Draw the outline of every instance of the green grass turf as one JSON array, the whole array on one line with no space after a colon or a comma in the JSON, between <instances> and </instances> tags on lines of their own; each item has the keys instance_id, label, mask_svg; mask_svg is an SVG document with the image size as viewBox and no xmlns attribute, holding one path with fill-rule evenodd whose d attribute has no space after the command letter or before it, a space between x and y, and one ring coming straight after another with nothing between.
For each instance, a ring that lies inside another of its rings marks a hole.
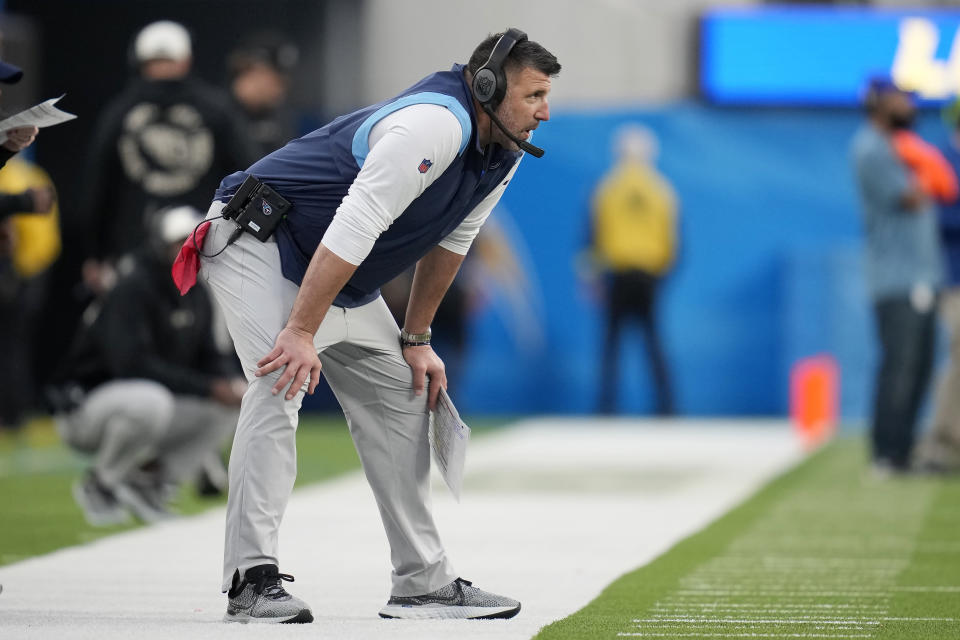
<instances>
[{"instance_id":1,"label":"green grass turf","mask_svg":"<svg viewBox=\"0 0 960 640\"><path fill-rule=\"evenodd\" d=\"M564 640L574 638L859 638L936 640L960 638L960 479L907 476L879 479L869 473L862 439L843 438L831 444L702 531L685 540L655 561L616 580L585 608L542 629L535 640Z\"/></svg>"},{"instance_id":2,"label":"green grass turf","mask_svg":"<svg viewBox=\"0 0 960 640\"><path fill-rule=\"evenodd\" d=\"M55 439L41 434L32 438L40 443L6 442L0 447L0 511L5 523L0 529L0 566L66 546L82 543L139 526L132 524L97 529L87 524L71 496L71 485L79 476L85 466L84 458L69 451ZM320 481L359 467L359 462L343 418L304 416L298 430L298 486ZM178 496L175 507L180 513L193 514L225 502L225 498L200 498L189 487L185 487Z\"/></svg>"},{"instance_id":3,"label":"green grass turf","mask_svg":"<svg viewBox=\"0 0 960 640\"><path fill-rule=\"evenodd\" d=\"M98 529L87 524L71 496L71 486L88 464L83 456L73 453L60 442L48 419L33 422L25 432L14 437L4 433L0 441L0 566L65 547L86 542L140 526L134 523ZM343 416L305 415L301 416L297 437L298 471L296 486L316 483L359 468L359 461ZM194 514L225 503L225 498L200 498L191 487L183 487L174 506L180 514ZM506 419L489 418L468 420L477 435L506 423Z\"/></svg>"}]
</instances>

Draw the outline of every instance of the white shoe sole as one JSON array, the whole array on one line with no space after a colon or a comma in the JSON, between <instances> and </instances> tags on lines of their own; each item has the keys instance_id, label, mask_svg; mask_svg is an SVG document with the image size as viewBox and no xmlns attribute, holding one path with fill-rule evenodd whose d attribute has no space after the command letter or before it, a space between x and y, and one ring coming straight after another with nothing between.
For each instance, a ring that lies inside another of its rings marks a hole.
<instances>
[{"instance_id":1,"label":"white shoe sole","mask_svg":"<svg viewBox=\"0 0 960 640\"><path fill-rule=\"evenodd\" d=\"M313 616L309 609L304 609L294 615L281 617L269 617L271 618L256 617L243 613L232 614L228 612L223 617L223 622L247 624L249 623L256 624L275 624L292 623L296 624L313 622Z\"/></svg>"},{"instance_id":2,"label":"white shoe sole","mask_svg":"<svg viewBox=\"0 0 960 640\"><path fill-rule=\"evenodd\" d=\"M380 617L394 619L505 619L514 617L520 610L520 604L513 606L487 607L454 606L433 604L431 605L387 605L379 611Z\"/></svg>"},{"instance_id":3,"label":"white shoe sole","mask_svg":"<svg viewBox=\"0 0 960 640\"><path fill-rule=\"evenodd\" d=\"M90 504L86 497L83 488L80 484L75 483L72 488L72 493L76 503L80 506L86 520L89 525L96 527L105 527L114 526L127 523L131 521L131 516L123 507L118 505L116 508L108 511L99 511L91 508Z\"/></svg>"}]
</instances>

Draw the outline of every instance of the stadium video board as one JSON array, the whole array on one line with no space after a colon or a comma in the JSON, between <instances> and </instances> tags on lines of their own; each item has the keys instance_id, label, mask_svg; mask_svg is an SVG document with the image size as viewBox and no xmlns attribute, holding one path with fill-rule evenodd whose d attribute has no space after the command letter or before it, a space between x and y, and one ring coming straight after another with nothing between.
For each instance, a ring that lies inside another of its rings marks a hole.
<instances>
[{"instance_id":1,"label":"stadium video board","mask_svg":"<svg viewBox=\"0 0 960 640\"><path fill-rule=\"evenodd\" d=\"M706 12L701 20L700 41L700 89L705 99L719 104L810 105L844 106L858 104L866 77L888 75L900 86L917 92L923 100L937 102L956 98L960 91L960 10L894 10L854 8L760 7L719 9Z\"/></svg>"}]
</instances>

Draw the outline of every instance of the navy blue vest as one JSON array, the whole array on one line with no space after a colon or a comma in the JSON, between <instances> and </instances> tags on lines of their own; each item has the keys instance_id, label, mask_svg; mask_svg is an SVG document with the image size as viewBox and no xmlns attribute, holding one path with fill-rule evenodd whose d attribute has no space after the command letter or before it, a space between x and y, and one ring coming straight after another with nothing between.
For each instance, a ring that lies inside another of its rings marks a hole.
<instances>
[{"instance_id":1,"label":"navy blue vest","mask_svg":"<svg viewBox=\"0 0 960 640\"><path fill-rule=\"evenodd\" d=\"M471 92L463 76L463 65L454 65L451 70L430 75L394 98L338 118L327 125L291 142L252 165L247 171L231 174L222 181L216 197L221 200L227 200L249 173L270 185L293 204L288 216L278 227L276 236L284 277L300 285L310 261L337 209L358 173L368 152L368 135L373 126L384 117L405 106L426 103L444 105L458 118L464 131L459 156L402 214L376 241L370 253L335 299L334 305L345 307L361 306L379 296L379 288L414 264L457 227L470 212L503 181L521 155L493 144L487 156L477 143L476 119Z\"/></svg>"}]
</instances>

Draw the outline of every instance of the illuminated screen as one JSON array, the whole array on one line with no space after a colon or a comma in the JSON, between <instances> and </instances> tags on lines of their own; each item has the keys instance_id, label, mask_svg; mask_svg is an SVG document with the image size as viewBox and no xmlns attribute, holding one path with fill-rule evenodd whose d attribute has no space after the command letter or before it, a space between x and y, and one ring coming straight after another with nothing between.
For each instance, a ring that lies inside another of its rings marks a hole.
<instances>
[{"instance_id":1,"label":"illuminated screen","mask_svg":"<svg viewBox=\"0 0 960 640\"><path fill-rule=\"evenodd\" d=\"M954 98L960 91L960 11L926 11L765 7L754 9L727 9L710 11L702 18L700 48L700 87L705 98L713 102L732 104L784 104L857 105L866 78L886 74L902 87L916 91L924 100L939 101Z\"/></svg>"}]
</instances>

